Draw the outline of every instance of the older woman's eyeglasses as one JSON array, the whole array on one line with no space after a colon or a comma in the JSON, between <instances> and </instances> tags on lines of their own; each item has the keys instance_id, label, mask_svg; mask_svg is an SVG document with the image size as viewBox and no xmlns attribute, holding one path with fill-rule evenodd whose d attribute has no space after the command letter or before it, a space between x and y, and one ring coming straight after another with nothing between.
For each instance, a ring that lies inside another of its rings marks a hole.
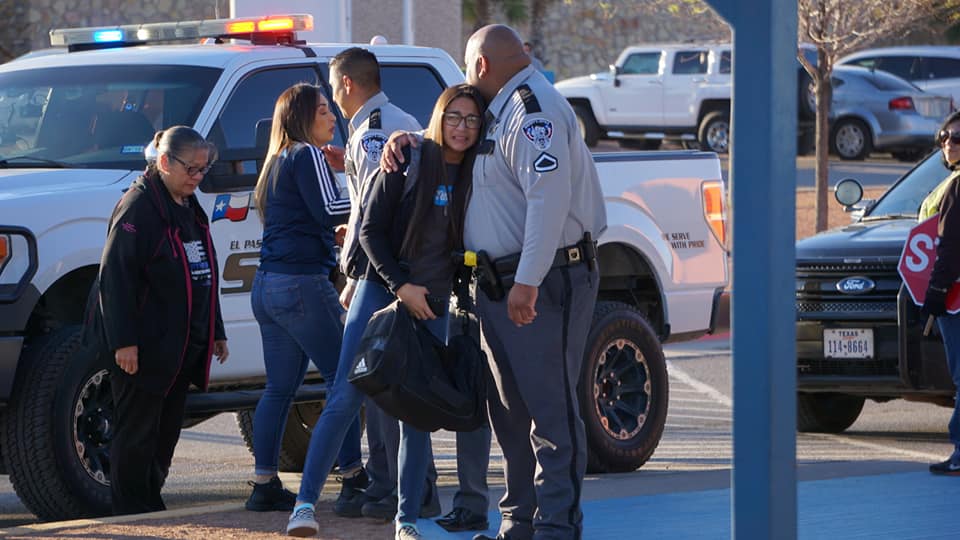
<instances>
[{"instance_id":1,"label":"older woman's eyeglasses","mask_svg":"<svg viewBox=\"0 0 960 540\"><path fill-rule=\"evenodd\" d=\"M952 143L956 145L960 145L960 131L941 130L938 134L937 140L939 144L943 144L949 139Z\"/></svg>"},{"instance_id":2,"label":"older woman's eyeglasses","mask_svg":"<svg viewBox=\"0 0 960 540\"><path fill-rule=\"evenodd\" d=\"M450 127L458 127L463 121L467 129L477 129L481 126L482 118L478 115L469 114L465 116L457 112L445 112L443 115L443 122Z\"/></svg>"},{"instance_id":3,"label":"older woman's eyeglasses","mask_svg":"<svg viewBox=\"0 0 960 540\"><path fill-rule=\"evenodd\" d=\"M191 166L179 158L171 154L170 153L170 157L180 164L185 168L186 172L189 176L194 176L200 174L206 175L213 166L212 162L203 167L197 167Z\"/></svg>"}]
</instances>

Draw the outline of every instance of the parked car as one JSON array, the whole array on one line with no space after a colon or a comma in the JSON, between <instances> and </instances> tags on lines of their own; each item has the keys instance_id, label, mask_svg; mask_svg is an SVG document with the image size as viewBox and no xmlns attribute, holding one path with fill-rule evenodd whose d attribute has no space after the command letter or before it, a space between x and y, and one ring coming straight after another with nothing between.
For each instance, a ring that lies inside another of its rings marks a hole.
<instances>
[{"instance_id":1,"label":"parked car","mask_svg":"<svg viewBox=\"0 0 960 540\"><path fill-rule=\"evenodd\" d=\"M577 114L585 141L593 147L599 139L612 139L620 141L622 146L651 150L658 148L664 139L678 140L686 145L720 153L727 153L729 144L731 73L731 44L658 44L626 47L608 72L573 78L556 83L557 90L568 99Z\"/></svg>"},{"instance_id":2,"label":"parked car","mask_svg":"<svg viewBox=\"0 0 960 540\"><path fill-rule=\"evenodd\" d=\"M860 214L853 223L800 240L796 245L796 349L798 429L803 432L841 432L854 423L859 415L866 399L882 402L900 398L952 406L955 389L946 365L942 343L936 327L929 336L923 337L918 308L903 288L897 267L907 235L916 224L921 201L950 173L943 165L938 151L931 154L900 179L876 201L860 201L864 190L852 179L844 180L837 185L837 199ZM852 340L856 342L856 347L842 346Z\"/></svg>"},{"instance_id":3,"label":"parked car","mask_svg":"<svg viewBox=\"0 0 960 540\"><path fill-rule=\"evenodd\" d=\"M838 65L853 65L890 72L912 83L926 91L938 94L950 95L956 104L960 104L960 46L904 46L865 50L845 56L838 61Z\"/></svg>"},{"instance_id":4,"label":"parked car","mask_svg":"<svg viewBox=\"0 0 960 540\"><path fill-rule=\"evenodd\" d=\"M832 77L833 95L830 111L830 150L844 160L862 160L873 151L887 151L900 160L915 161L930 150L933 144L932 134L936 132L940 122L953 110L951 97L927 93L901 78L887 72L854 66L835 66Z\"/></svg>"}]
</instances>

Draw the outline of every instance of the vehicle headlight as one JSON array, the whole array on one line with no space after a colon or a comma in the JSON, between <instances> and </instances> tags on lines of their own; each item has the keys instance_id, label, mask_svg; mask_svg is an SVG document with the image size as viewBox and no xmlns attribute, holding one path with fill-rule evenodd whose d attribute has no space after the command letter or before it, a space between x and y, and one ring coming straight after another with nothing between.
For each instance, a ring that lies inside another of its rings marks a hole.
<instances>
[{"instance_id":1,"label":"vehicle headlight","mask_svg":"<svg viewBox=\"0 0 960 540\"><path fill-rule=\"evenodd\" d=\"M0 302L11 302L17 299L29 284L37 269L37 255L36 240L30 231L21 227L8 227L0 225Z\"/></svg>"}]
</instances>

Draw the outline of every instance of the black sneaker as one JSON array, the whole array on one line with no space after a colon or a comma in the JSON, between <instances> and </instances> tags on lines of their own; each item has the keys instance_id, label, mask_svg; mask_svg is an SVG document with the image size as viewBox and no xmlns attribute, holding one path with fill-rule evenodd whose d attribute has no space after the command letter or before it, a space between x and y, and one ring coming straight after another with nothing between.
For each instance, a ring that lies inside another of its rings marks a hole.
<instances>
[{"instance_id":1,"label":"black sneaker","mask_svg":"<svg viewBox=\"0 0 960 540\"><path fill-rule=\"evenodd\" d=\"M937 475L960 476L960 464L952 458L939 463L929 465L930 472Z\"/></svg>"},{"instance_id":2,"label":"black sneaker","mask_svg":"<svg viewBox=\"0 0 960 540\"><path fill-rule=\"evenodd\" d=\"M288 490L284 489L279 478L275 476L267 483L259 484L252 481L247 482L254 488L252 492L245 504L245 508L250 511L262 512L273 511L285 511L289 512L293 510L296 500L296 495Z\"/></svg>"},{"instance_id":3,"label":"black sneaker","mask_svg":"<svg viewBox=\"0 0 960 540\"><path fill-rule=\"evenodd\" d=\"M449 532L456 532L470 530L485 530L489 528L488 520L486 515L479 514L465 508L454 508L452 511L441 518L436 520L437 524Z\"/></svg>"},{"instance_id":4,"label":"black sneaker","mask_svg":"<svg viewBox=\"0 0 960 540\"><path fill-rule=\"evenodd\" d=\"M341 517L353 518L362 516L361 509L364 504L373 500L365 494L364 489L369 485L369 478L362 467L358 474L350 478L338 478L342 485L341 490L334 504L334 513Z\"/></svg>"},{"instance_id":5,"label":"black sneaker","mask_svg":"<svg viewBox=\"0 0 960 540\"><path fill-rule=\"evenodd\" d=\"M367 502L362 505L361 512L362 516L372 518L380 519L384 521L393 521L397 515L398 509L398 496L394 493L379 500Z\"/></svg>"}]
</instances>

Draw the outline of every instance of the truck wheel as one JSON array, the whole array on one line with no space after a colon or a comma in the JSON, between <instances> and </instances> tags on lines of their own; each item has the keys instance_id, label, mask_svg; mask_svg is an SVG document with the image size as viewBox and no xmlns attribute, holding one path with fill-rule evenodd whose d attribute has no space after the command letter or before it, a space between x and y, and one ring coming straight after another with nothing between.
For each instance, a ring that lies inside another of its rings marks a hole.
<instances>
[{"instance_id":1,"label":"truck wheel","mask_svg":"<svg viewBox=\"0 0 960 540\"><path fill-rule=\"evenodd\" d=\"M714 111L705 115L699 126L698 133L698 137L701 149L714 152L721 154L728 152L730 143L730 123L729 114L725 111Z\"/></svg>"},{"instance_id":2,"label":"truck wheel","mask_svg":"<svg viewBox=\"0 0 960 540\"><path fill-rule=\"evenodd\" d=\"M590 108L584 105L577 104L572 107L577 117L577 121L581 134L587 146L592 147L596 146L600 136L600 130L598 125Z\"/></svg>"},{"instance_id":3,"label":"truck wheel","mask_svg":"<svg viewBox=\"0 0 960 540\"><path fill-rule=\"evenodd\" d=\"M798 393L797 411L798 431L803 432L838 433L842 432L852 425L858 417L863 407L865 399L862 397L842 394L822 393Z\"/></svg>"},{"instance_id":4,"label":"truck wheel","mask_svg":"<svg viewBox=\"0 0 960 540\"><path fill-rule=\"evenodd\" d=\"M95 354L81 347L81 326L67 326L35 340L24 351L4 429L1 433L10 480L22 502L42 520L61 520L110 514L109 455L113 409L108 371L98 366Z\"/></svg>"},{"instance_id":5,"label":"truck wheel","mask_svg":"<svg viewBox=\"0 0 960 540\"><path fill-rule=\"evenodd\" d=\"M591 473L606 472L629 472L641 467L651 456L658 445L666 422L668 402L668 381L665 361L661 345L652 327L642 314L629 305L619 302L598 302L586 344L584 363L578 387L578 396L587 438L587 471Z\"/></svg>"},{"instance_id":6,"label":"truck wheel","mask_svg":"<svg viewBox=\"0 0 960 540\"><path fill-rule=\"evenodd\" d=\"M302 472L313 428L323 409L323 403L317 402L315 403L305 403L293 405L288 416L281 447L278 467L281 472ZM254 410L237 411L237 422L248 451L253 452L253 422Z\"/></svg>"},{"instance_id":7,"label":"truck wheel","mask_svg":"<svg viewBox=\"0 0 960 540\"><path fill-rule=\"evenodd\" d=\"M872 149L872 137L870 129L863 121L853 118L843 118L837 122L832 131L830 139L831 150L843 160L864 160Z\"/></svg>"}]
</instances>

